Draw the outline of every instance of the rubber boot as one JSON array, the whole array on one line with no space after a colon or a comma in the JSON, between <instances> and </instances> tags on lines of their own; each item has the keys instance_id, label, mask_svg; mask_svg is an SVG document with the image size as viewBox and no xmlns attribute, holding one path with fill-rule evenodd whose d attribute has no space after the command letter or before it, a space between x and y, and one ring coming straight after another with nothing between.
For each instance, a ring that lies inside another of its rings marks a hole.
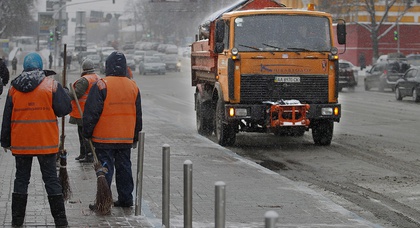
<instances>
[{"instance_id":1,"label":"rubber boot","mask_svg":"<svg viewBox=\"0 0 420 228\"><path fill-rule=\"evenodd\" d=\"M28 194L26 194L12 193L12 226L14 227L18 227L22 226L24 221L26 209L27 201Z\"/></svg>"},{"instance_id":2,"label":"rubber boot","mask_svg":"<svg viewBox=\"0 0 420 228\"><path fill-rule=\"evenodd\" d=\"M82 140L80 147L80 152L79 156L74 159L77 160L84 159L86 155L86 151L85 147L82 143L84 142Z\"/></svg>"},{"instance_id":3,"label":"rubber boot","mask_svg":"<svg viewBox=\"0 0 420 228\"><path fill-rule=\"evenodd\" d=\"M52 195L48 196L48 198L50 206L52 216L53 216L56 227L66 227L68 224L65 208L63 196L64 195L60 194L58 195Z\"/></svg>"},{"instance_id":4,"label":"rubber boot","mask_svg":"<svg viewBox=\"0 0 420 228\"><path fill-rule=\"evenodd\" d=\"M93 156L93 154L92 153L88 153L85 157L79 160L79 162L84 163L92 163L94 161Z\"/></svg>"}]
</instances>

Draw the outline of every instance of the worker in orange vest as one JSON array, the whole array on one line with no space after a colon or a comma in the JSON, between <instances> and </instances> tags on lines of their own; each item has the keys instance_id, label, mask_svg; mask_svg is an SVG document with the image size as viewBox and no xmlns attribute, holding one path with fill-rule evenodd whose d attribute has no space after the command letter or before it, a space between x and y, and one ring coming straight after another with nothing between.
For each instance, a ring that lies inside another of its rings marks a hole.
<instances>
[{"instance_id":1,"label":"worker in orange vest","mask_svg":"<svg viewBox=\"0 0 420 228\"><path fill-rule=\"evenodd\" d=\"M110 188L115 168L116 176L115 178L118 198L114 203L114 207L129 207L133 206L133 197L132 193L134 188L130 158L131 154L131 147L135 148L138 140L138 135L142 128L142 115L140 91L135 82L127 77L127 70L126 59L123 53L119 52L112 52L106 60L105 72L106 76L93 85L90 91L87 99L83 116L83 133L84 137L91 139L95 147L95 151L101 164L106 164L105 166L109 171L104 175ZM89 205L90 210L97 210L96 205Z\"/></svg>"},{"instance_id":2,"label":"worker in orange vest","mask_svg":"<svg viewBox=\"0 0 420 228\"><path fill-rule=\"evenodd\" d=\"M33 157L37 157L47 193L51 211L56 226L68 226L62 190L56 171L56 156L59 150L59 133L57 117L62 117L70 113L72 109L69 96L63 88L62 85L52 78L47 76L52 71L42 71L43 65L42 60L39 54L34 52L28 54L24 59L23 67L24 69L20 75L12 81L6 100L3 116L3 120L1 132L1 145L6 151L10 149L15 157L16 163L16 172L12 197L12 226L22 226L24 221L28 194L28 187L30 179Z\"/></svg>"},{"instance_id":3,"label":"worker in orange vest","mask_svg":"<svg viewBox=\"0 0 420 228\"><path fill-rule=\"evenodd\" d=\"M79 102L82 112L81 114L79 111L77 105L72 94L69 94L72 100L72 111L70 115L69 123L77 125L78 129L78 133L80 149L80 153L78 157L74 158L80 162L93 162L93 155L88 142L86 138L83 137L82 132L82 116L86 101L90 90L93 84L97 82L101 78L94 72L95 68L94 64L91 59L87 58L82 62L82 73L80 78L73 83L73 87Z\"/></svg>"}]
</instances>

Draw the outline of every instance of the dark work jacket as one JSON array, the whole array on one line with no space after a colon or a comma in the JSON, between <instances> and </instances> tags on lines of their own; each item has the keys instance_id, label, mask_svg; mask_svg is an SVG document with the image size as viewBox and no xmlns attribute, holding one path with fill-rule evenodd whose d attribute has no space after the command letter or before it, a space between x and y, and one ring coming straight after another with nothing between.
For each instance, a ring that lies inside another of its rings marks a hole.
<instances>
[{"instance_id":1,"label":"dark work jacket","mask_svg":"<svg viewBox=\"0 0 420 228\"><path fill-rule=\"evenodd\" d=\"M9 71L3 59L0 58L0 74L1 80L4 86L5 85L8 83L10 76Z\"/></svg>"}]
</instances>

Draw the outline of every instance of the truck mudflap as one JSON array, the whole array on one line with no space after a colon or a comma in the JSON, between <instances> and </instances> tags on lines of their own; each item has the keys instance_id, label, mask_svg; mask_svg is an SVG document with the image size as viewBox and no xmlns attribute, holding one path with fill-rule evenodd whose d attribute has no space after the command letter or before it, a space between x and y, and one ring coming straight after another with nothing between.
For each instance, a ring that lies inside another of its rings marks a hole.
<instances>
[{"instance_id":1,"label":"truck mudflap","mask_svg":"<svg viewBox=\"0 0 420 228\"><path fill-rule=\"evenodd\" d=\"M263 102L271 105L267 111L269 114L269 119L268 128L273 128L289 126L293 127L294 126L302 126L307 127L310 125L310 121L307 117L307 113L310 108L310 104L302 104L296 100L283 100L276 102Z\"/></svg>"}]
</instances>

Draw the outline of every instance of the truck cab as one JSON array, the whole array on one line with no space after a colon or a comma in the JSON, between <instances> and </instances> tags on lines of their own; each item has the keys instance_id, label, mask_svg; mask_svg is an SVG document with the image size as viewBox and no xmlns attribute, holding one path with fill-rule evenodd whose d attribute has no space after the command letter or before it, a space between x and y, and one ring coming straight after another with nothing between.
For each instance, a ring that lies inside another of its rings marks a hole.
<instances>
[{"instance_id":1,"label":"truck cab","mask_svg":"<svg viewBox=\"0 0 420 228\"><path fill-rule=\"evenodd\" d=\"M200 34L201 39L192 44L192 85L197 87L195 96L197 119L197 128L200 134L210 134L214 131L220 145L234 145L236 132L264 132L268 133L302 135L311 128L315 144L327 145L331 143L334 122L339 122L341 106L338 102L338 49L333 46L332 19L329 14L311 10L298 10L285 7L226 12L212 22L202 27ZM341 43L345 42L345 29L342 25L337 27Z\"/></svg>"}]
</instances>

